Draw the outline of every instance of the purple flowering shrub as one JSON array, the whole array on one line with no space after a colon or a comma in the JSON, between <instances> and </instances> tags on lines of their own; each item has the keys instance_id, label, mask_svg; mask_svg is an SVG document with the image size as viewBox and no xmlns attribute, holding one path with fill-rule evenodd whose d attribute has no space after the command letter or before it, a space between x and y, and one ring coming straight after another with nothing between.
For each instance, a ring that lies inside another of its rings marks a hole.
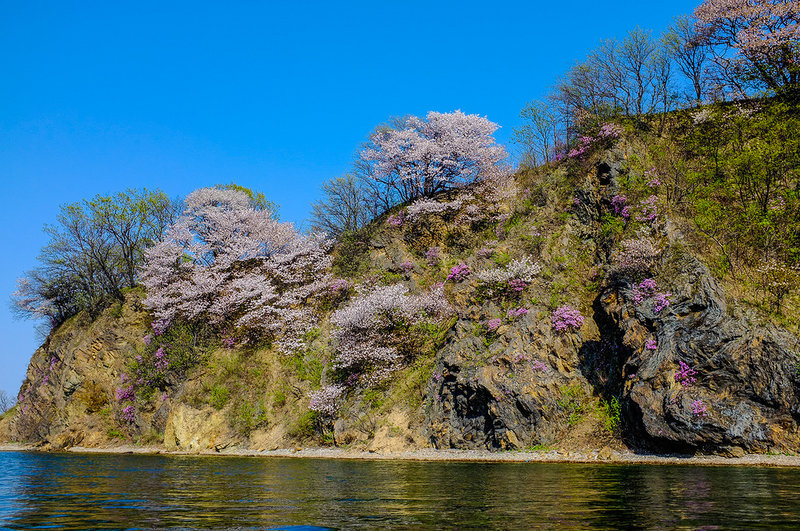
<instances>
[{"instance_id":1,"label":"purple flowering shrub","mask_svg":"<svg viewBox=\"0 0 800 531\"><path fill-rule=\"evenodd\" d=\"M429 266L433 267L439 264L440 258L440 249L437 247L431 247L426 251L425 256L426 260Z\"/></svg>"},{"instance_id":2,"label":"purple flowering shrub","mask_svg":"<svg viewBox=\"0 0 800 531\"><path fill-rule=\"evenodd\" d=\"M547 372L548 368L546 364L541 361L537 360L531 363L531 369L535 372Z\"/></svg>"},{"instance_id":3,"label":"purple flowering shrub","mask_svg":"<svg viewBox=\"0 0 800 531\"><path fill-rule=\"evenodd\" d=\"M512 218L511 214L506 213L502 213L497 216L497 225L495 229L495 234L498 240L503 240L506 238L507 228L506 223Z\"/></svg>"},{"instance_id":4,"label":"purple flowering shrub","mask_svg":"<svg viewBox=\"0 0 800 531\"><path fill-rule=\"evenodd\" d=\"M593 147L603 145L618 138L624 131L621 126L611 123L604 123L601 127L596 136L591 136L587 135L578 137L578 145L567 153L567 157L573 159L582 159Z\"/></svg>"},{"instance_id":5,"label":"purple flowering shrub","mask_svg":"<svg viewBox=\"0 0 800 531\"><path fill-rule=\"evenodd\" d=\"M675 372L674 379L684 388L690 387L695 383L695 379L696 371L683 361L679 361L679 369Z\"/></svg>"},{"instance_id":6,"label":"purple flowering shrub","mask_svg":"<svg viewBox=\"0 0 800 531\"><path fill-rule=\"evenodd\" d=\"M574 330L579 330L583 324L584 318L578 309L568 305L563 305L552 312L552 324L554 329L558 332L565 332L571 329Z\"/></svg>"},{"instance_id":7,"label":"purple flowering shrub","mask_svg":"<svg viewBox=\"0 0 800 531\"><path fill-rule=\"evenodd\" d=\"M659 292L654 295L653 300L653 312L658 313L663 309L670 305L669 297L671 296L671 293Z\"/></svg>"},{"instance_id":8,"label":"purple flowering shrub","mask_svg":"<svg viewBox=\"0 0 800 531\"><path fill-rule=\"evenodd\" d=\"M615 214L621 216L626 220L630 218L630 208L627 204L627 199L625 195L616 195L612 198L611 203Z\"/></svg>"},{"instance_id":9,"label":"purple flowering shrub","mask_svg":"<svg viewBox=\"0 0 800 531\"><path fill-rule=\"evenodd\" d=\"M136 408L134 404L127 404L122 410L120 417L125 422L131 424L135 422Z\"/></svg>"},{"instance_id":10,"label":"purple flowering shrub","mask_svg":"<svg viewBox=\"0 0 800 531\"><path fill-rule=\"evenodd\" d=\"M116 392L118 403L124 404L137 398L148 400L158 391L165 391L190 368L203 361L209 351L217 347L217 330L211 326L177 320L173 322L163 333L159 328L159 323L153 323L154 333L150 335L149 343L144 343L144 348L127 363L127 372L124 376L122 385ZM221 344L229 349L235 346L235 338L227 333L220 340Z\"/></svg>"},{"instance_id":11,"label":"purple flowering shrub","mask_svg":"<svg viewBox=\"0 0 800 531\"><path fill-rule=\"evenodd\" d=\"M692 412L694 417L703 417L707 416L707 411L706 407L700 399L693 401L691 405Z\"/></svg>"},{"instance_id":12,"label":"purple flowering shrub","mask_svg":"<svg viewBox=\"0 0 800 531\"><path fill-rule=\"evenodd\" d=\"M650 298L656 293L657 285L655 280L650 278L646 278L637 285L634 285L632 292L632 296L634 304L638 305Z\"/></svg>"},{"instance_id":13,"label":"purple flowering shrub","mask_svg":"<svg viewBox=\"0 0 800 531\"><path fill-rule=\"evenodd\" d=\"M494 249L487 247L482 247L476 252L476 256L479 258L491 258L494 254Z\"/></svg>"},{"instance_id":14,"label":"purple flowering shrub","mask_svg":"<svg viewBox=\"0 0 800 531\"><path fill-rule=\"evenodd\" d=\"M651 278L646 278L639 283L633 285L632 292L632 300L634 304L638 306L648 301L652 301L652 308L655 313L659 313L665 308L670 305L670 293L657 291L657 284L655 280Z\"/></svg>"},{"instance_id":15,"label":"purple flowering shrub","mask_svg":"<svg viewBox=\"0 0 800 531\"><path fill-rule=\"evenodd\" d=\"M353 288L353 283L348 280L340 278L336 278L331 280L326 289L322 291L319 297L320 305L320 310L325 310L335 308L348 298Z\"/></svg>"},{"instance_id":16,"label":"purple flowering shrub","mask_svg":"<svg viewBox=\"0 0 800 531\"><path fill-rule=\"evenodd\" d=\"M582 159L592 146L596 140L596 138L589 136L580 136L578 139L578 143L576 147L571 150L567 153L567 157L573 159Z\"/></svg>"},{"instance_id":17,"label":"purple flowering shrub","mask_svg":"<svg viewBox=\"0 0 800 531\"><path fill-rule=\"evenodd\" d=\"M402 210L396 214L388 215L386 222L390 227L399 227L403 225L405 221L405 216Z\"/></svg>"},{"instance_id":18,"label":"purple flowering shrub","mask_svg":"<svg viewBox=\"0 0 800 531\"><path fill-rule=\"evenodd\" d=\"M656 195L652 195L639 202L638 206L639 212L635 218L638 221L647 223L651 225L655 224L658 220L659 209L658 208L658 198Z\"/></svg>"},{"instance_id":19,"label":"purple flowering shrub","mask_svg":"<svg viewBox=\"0 0 800 531\"><path fill-rule=\"evenodd\" d=\"M515 309L509 309L507 313L507 317L512 320L523 316L527 315L529 312L528 308L520 307Z\"/></svg>"},{"instance_id":20,"label":"purple flowering shrub","mask_svg":"<svg viewBox=\"0 0 800 531\"><path fill-rule=\"evenodd\" d=\"M117 417L119 421L125 424L129 424L135 421L136 408L135 404L136 396L135 384L131 382L126 373L120 374L121 386L115 390L115 396L117 407Z\"/></svg>"},{"instance_id":21,"label":"purple flowering shrub","mask_svg":"<svg viewBox=\"0 0 800 531\"><path fill-rule=\"evenodd\" d=\"M460 282L466 280L470 277L471 273L469 267L462 263L460 263L455 266L451 268L450 272L447 277L447 281Z\"/></svg>"},{"instance_id":22,"label":"purple flowering shrub","mask_svg":"<svg viewBox=\"0 0 800 531\"><path fill-rule=\"evenodd\" d=\"M498 328L502 325L502 320L499 318L494 318L487 321L486 325L489 332L492 333L496 332Z\"/></svg>"},{"instance_id":23,"label":"purple flowering shrub","mask_svg":"<svg viewBox=\"0 0 800 531\"><path fill-rule=\"evenodd\" d=\"M656 188L662 184L658 176L658 172L657 172L656 168L652 168L644 172L644 176L647 186L651 188Z\"/></svg>"}]
</instances>

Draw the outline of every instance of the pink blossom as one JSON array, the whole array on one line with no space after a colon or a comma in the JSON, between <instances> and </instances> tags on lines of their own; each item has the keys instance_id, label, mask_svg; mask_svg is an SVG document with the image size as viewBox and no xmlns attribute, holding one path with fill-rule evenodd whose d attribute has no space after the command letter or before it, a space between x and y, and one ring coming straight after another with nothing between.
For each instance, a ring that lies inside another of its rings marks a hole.
<instances>
[{"instance_id":1,"label":"pink blossom","mask_svg":"<svg viewBox=\"0 0 800 531\"><path fill-rule=\"evenodd\" d=\"M700 399L693 401L691 405L692 412L695 417L703 417L707 416L707 411L706 407Z\"/></svg>"},{"instance_id":2,"label":"pink blossom","mask_svg":"<svg viewBox=\"0 0 800 531\"><path fill-rule=\"evenodd\" d=\"M552 318L553 328L559 332L564 332L570 329L578 330L582 326L584 319L579 310L568 305L564 305L553 311Z\"/></svg>"},{"instance_id":3,"label":"pink blossom","mask_svg":"<svg viewBox=\"0 0 800 531\"><path fill-rule=\"evenodd\" d=\"M469 278L471 271L465 264L461 263L451 268L450 272L447 277L447 280L452 280L455 282L461 282Z\"/></svg>"},{"instance_id":4,"label":"pink blossom","mask_svg":"<svg viewBox=\"0 0 800 531\"><path fill-rule=\"evenodd\" d=\"M679 361L679 368L676 372L674 376L675 381L679 383L683 387L689 387L695 383L695 377L696 371L683 361Z\"/></svg>"},{"instance_id":5,"label":"pink blossom","mask_svg":"<svg viewBox=\"0 0 800 531\"><path fill-rule=\"evenodd\" d=\"M440 191L459 187L491 177L505 171L500 162L508 156L505 150L492 136L498 126L487 119L476 115L467 115L460 111L449 113L428 112L426 119L411 116L394 128L381 128L371 135L369 146L360 153L360 159L370 166L370 175L378 181L400 192L401 198L405 201L421 196L430 196Z\"/></svg>"},{"instance_id":6,"label":"pink blossom","mask_svg":"<svg viewBox=\"0 0 800 531\"><path fill-rule=\"evenodd\" d=\"M507 313L507 316L512 319L526 315L529 313L529 309L522 307L515 309L509 309Z\"/></svg>"}]
</instances>

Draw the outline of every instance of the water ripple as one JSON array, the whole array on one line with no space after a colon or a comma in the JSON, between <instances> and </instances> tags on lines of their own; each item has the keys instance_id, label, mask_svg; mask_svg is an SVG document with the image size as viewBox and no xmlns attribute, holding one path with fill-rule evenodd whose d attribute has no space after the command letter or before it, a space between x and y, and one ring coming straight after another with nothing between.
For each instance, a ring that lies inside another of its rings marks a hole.
<instances>
[{"instance_id":1,"label":"water ripple","mask_svg":"<svg viewBox=\"0 0 800 531\"><path fill-rule=\"evenodd\" d=\"M633 465L583 465L575 464L364 461L312 459L53 454L0 452L0 527L13 529L162 528L254 529L401 528L486 528L509 529L534 528L800 528L800 470L784 469Z\"/></svg>"}]
</instances>

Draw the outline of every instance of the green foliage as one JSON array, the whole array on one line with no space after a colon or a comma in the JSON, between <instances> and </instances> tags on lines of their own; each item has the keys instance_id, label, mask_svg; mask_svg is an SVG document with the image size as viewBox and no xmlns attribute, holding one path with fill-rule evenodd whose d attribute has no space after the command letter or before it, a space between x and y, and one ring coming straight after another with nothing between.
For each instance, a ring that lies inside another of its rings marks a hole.
<instances>
[{"instance_id":1,"label":"green foliage","mask_svg":"<svg viewBox=\"0 0 800 531\"><path fill-rule=\"evenodd\" d=\"M280 386L276 387L273 392L273 398L272 402L275 407L281 407L285 405L287 400L287 395L288 387L284 381Z\"/></svg>"},{"instance_id":2,"label":"green foliage","mask_svg":"<svg viewBox=\"0 0 800 531\"><path fill-rule=\"evenodd\" d=\"M371 235L368 227L357 231L342 234L335 249L333 260L332 269L335 275L345 278L353 278L364 272L367 268L369 263L369 252L370 248L368 244Z\"/></svg>"},{"instance_id":3,"label":"green foliage","mask_svg":"<svg viewBox=\"0 0 800 531\"><path fill-rule=\"evenodd\" d=\"M405 280L405 276L401 274L393 272L387 271L383 271L381 274L381 282L385 285L391 285Z\"/></svg>"},{"instance_id":4,"label":"green foliage","mask_svg":"<svg viewBox=\"0 0 800 531\"><path fill-rule=\"evenodd\" d=\"M446 335L456 322L457 318L453 317L448 321L438 324L430 322L424 321L409 326L406 324L401 324L399 328L401 343L398 347L398 351L407 359L413 359L420 356L431 355L440 349L444 344Z\"/></svg>"},{"instance_id":5,"label":"green foliage","mask_svg":"<svg viewBox=\"0 0 800 531\"><path fill-rule=\"evenodd\" d=\"M107 437L111 439L126 439L127 435L121 430L117 428L109 428L106 433Z\"/></svg>"},{"instance_id":6,"label":"green foliage","mask_svg":"<svg viewBox=\"0 0 800 531\"><path fill-rule=\"evenodd\" d=\"M78 396L86 407L86 411L90 413L99 412L109 403L109 397L100 385L95 382L88 382L83 387Z\"/></svg>"},{"instance_id":7,"label":"green foliage","mask_svg":"<svg viewBox=\"0 0 800 531\"><path fill-rule=\"evenodd\" d=\"M273 219L278 220L279 205L269 200L267 200L265 194L239 185L234 183L226 184L215 185L215 188L222 190L230 190L242 192L248 196L252 207L257 210L265 210L271 213Z\"/></svg>"},{"instance_id":8,"label":"green foliage","mask_svg":"<svg viewBox=\"0 0 800 531\"><path fill-rule=\"evenodd\" d=\"M219 410L223 408L227 403L230 397L230 390L226 387L222 385L218 384L213 386L210 390L209 395L209 402L215 409Z\"/></svg>"},{"instance_id":9,"label":"green foliage","mask_svg":"<svg viewBox=\"0 0 800 531\"><path fill-rule=\"evenodd\" d=\"M241 356L239 352L233 351L221 355L215 361L216 368L220 371L221 377L226 378L235 377L241 374L243 365Z\"/></svg>"},{"instance_id":10,"label":"green foliage","mask_svg":"<svg viewBox=\"0 0 800 531\"><path fill-rule=\"evenodd\" d=\"M397 397L398 401L407 404L413 411L422 406L423 401L425 397L425 390L433 372L435 357L434 355L424 355L418 357L411 362L408 367L404 369L401 380L398 385Z\"/></svg>"},{"instance_id":11,"label":"green foliage","mask_svg":"<svg viewBox=\"0 0 800 531\"><path fill-rule=\"evenodd\" d=\"M284 362L290 369L296 377L302 380L311 382L313 387L319 387L324 366L322 352L317 351L312 349L307 351L294 353L291 357L285 358Z\"/></svg>"},{"instance_id":12,"label":"green foliage","mask_svg":"<svg viewBox=\"0 0 800 531\"><path fill-rule=\"evenodd\" d=\"M309 410L303 413L289 431L289 436L300 438L310 438L317 434L320 420L317 413Z\"/></svg>"},{"instance_id":13,"label":"green foliage","mask_svg":"<svg viewBox=\"0 0 800 531\"><path fill-rule=\"evenodd\" d=\"M579 384L560 387L561 398L557 402L566 416L568 425L573 426L579 422L587 411L585 400L585 395Z\"/></svg>"},{"instance_id":14,"label":"green foliage","mask_svg":"<svg viewBox=\"0 0 800 531\"><path fill-rule=\"evenodd\" d=\"M495 263L500 267L505 267L511 262L512 258L508 251L496 251L492 258Z\"/></svg>"},{"instance_id":15,"label":"green foliage","mask_svg":"<svg viewBox=\"0 0 800 531\"><path fill-rule=\"evenodd\" d=\"M615 434L619 432L621 425L621 406L617 397L612 397L610 401L601 400L596 410L596 412L600 418L602 420L607 431Z\"/></svg>"},{"instance_id":16,"label":"green foliage","mask_svg":"<svg viewBox=\"0 0 800 531\"><path fill-rule=\"evenodd\" d=\"M602 216L600 234L603 241L612 241L621 235L622 235L625 229L625 220L620 216L608 213L607 213Z\"/></svg>"},{"instance_id":17,"label":"green foliage","mask_svg":"<svg viewBox=\"0 0 800 531\"><path fill-rule=\"evenodd\" d=\"M371 408L376 409L381 407L384 403L386 398L385 391L378 389L372 388L364 391L362 395L365 402L368 403Z\"/></svg>"},{"instance_id":18,"label":"green foliage","mask_svg":"<svg viewBox=\"0 0 800 531\"><path fill-rule=\"evenodd\" d=\"M164 435L163 433L151 428L148 432L143 435L137 440L137 444L148 445L162 444L164 441Z\"/></svg>"},{"instance_id":19,"label":"green foliage","mask_svg":"<svg viewBox=\"0 0 800 531\"><path fill-rule=\"evenodd\" d=\"M117 319L122 317L123 305L121 301L115 301L111 306L109 313L110 316Z\"/></svg>"},{"instance_id":20,"label":"green foliage","mask_svg":"<svg viewBox=\"0 0 800 531\"><path fill-rule=\"evenodd\" d=\"M248 437L254 430L264 426L268 424L267 409L261 401L253 402L244 399L235 409L232 423L235 429Z\"/></svg>"}]
</instances>

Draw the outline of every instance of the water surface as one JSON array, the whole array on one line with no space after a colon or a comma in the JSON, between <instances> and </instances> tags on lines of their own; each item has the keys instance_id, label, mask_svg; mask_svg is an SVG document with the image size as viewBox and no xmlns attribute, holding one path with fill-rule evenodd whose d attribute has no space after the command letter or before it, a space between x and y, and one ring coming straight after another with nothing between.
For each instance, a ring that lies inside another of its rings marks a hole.
<instances>
[{"instance_id":1,"label":"water surface","mask_svg":"<svg viewBox=\"0 0 800 531\"><path fill-rule=\"evenodd\" d=\"M254 529L311 526L337 528L488 528L511 529L542 528L800 528L800 469L648 465L372 461L319 459L53 454L0 451L0 527L13 529L158 528L227 528Z\"/></svg>"}]
</instances>

